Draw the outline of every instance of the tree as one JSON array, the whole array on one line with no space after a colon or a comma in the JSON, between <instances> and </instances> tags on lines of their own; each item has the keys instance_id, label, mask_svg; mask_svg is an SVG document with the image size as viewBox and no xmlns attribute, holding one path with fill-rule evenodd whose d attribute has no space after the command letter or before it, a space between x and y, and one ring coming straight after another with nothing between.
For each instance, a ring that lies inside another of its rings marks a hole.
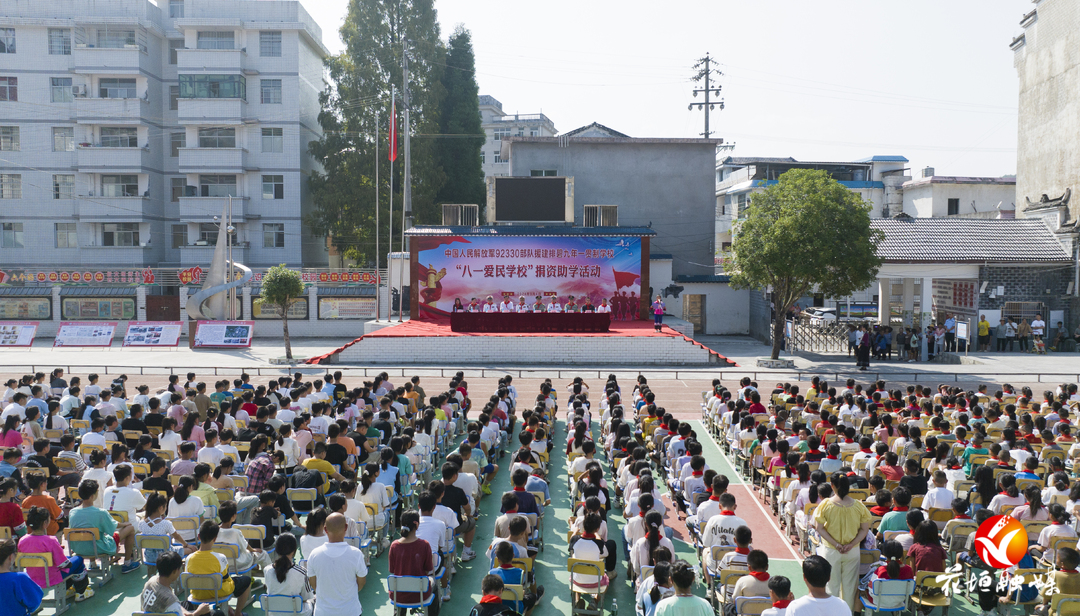
<instances>
[{"instance_id":1,"label":"tree","mask_svg":"<svg viewBox=\"0 0 1080 616\"><path fill-rule=\"evenodd\" d=\"M441 134L445 136L437 142L438 161L447 178L436 199L436 203L479 204L482 211L486 198L486 191L480 153L485 141L479 110L479 90L475 77L475 60L471 43L471 33L460 24L449 40L446 65L442 80L442 84L446 94L441 104L440 117ZM461 135L475 135L475 137L465 137Z\"/></svg>"},{"instance_id":2,"label":"tree","mask_svg":"<svg viewBox=\"0 0 1080 616\"><path fill-rule=\"evenodd\" d=\"M292 360L291 342L288 326L288 309L304 294L304 287L300 275L297 271L287 268L284 263L271 268L264 274L261 284L261 303L273 306L279 311L283 326L283 333L286 349L286 359Z\"/></svg>"},{"instance_id":3,"label":"tree","mask_svg":"<svg viewBox=\"0 0 1080 616\"><path fill-rule=\"evenodd\" d=\"M379 165L382 246L380 252L401 249L385 243L389 224L388 203L394 198L394 229L400 229L404 162L403 145L402 48L409 56L412 183L413 216L417 223L434 223L440 220L435 198L446 179L435 157L435 140L426 137L440 133L439 106L443 96L442 71L447 58L432 0L350 0L347 15L340 31L346 49L325 61L330 83L320 97L322 109L318 119L324 135L309 144L310 152L322 168L312 172L308 181L315 207L305 221L315 235L330 235L336 248L348 258L364 263L375 260L375 168ZM389 194L390 163L386 154L392 84L397 87L398 156L394 166L394 195ZM379 133L377 158L375 133Z\"/></svg>"},{"instance_id":4,"label":"tree","mask_svg":"<svg viewBox=\"0 0 1080 616\"><path fill-rule=\"evenodd\" d=\"M870 206L856 193L849 190L830 177L825 171L794 169L781 175L776 184L753 196L746 218L736 224L732 249L734 274L730 278L734 288L761 289L771 287L774 310L772 358L777 360L784 334L785 315L796 301L814 289L828 297L843 297L865 288L874 281L881 262L875 252L884 235L870 226Z\"/></svg>"}]
</instances>

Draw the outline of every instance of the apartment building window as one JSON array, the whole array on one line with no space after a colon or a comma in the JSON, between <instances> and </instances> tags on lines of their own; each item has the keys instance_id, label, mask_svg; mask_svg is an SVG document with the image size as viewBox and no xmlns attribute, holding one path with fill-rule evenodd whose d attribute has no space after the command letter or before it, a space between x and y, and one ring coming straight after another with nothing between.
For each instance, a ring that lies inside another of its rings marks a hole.
<instances>
[{"instance_id":1,"label":"apartment building window","mask_svg":"<svg viewBox=\"0 0 1080 616\"><path fill-rule=\"evenodd\" d=\"M184 0L169 0L169 17L175 19L184 17Z\"/></svg>"},{"instance_id":2,"label":"apartment building window","mask_svg":"<svg viewBox=\"0 0 1080 616\"><path fill-rule=\"evenodd\" d=\"M0 126L0 151L18 151L21 149L20 140L20 129L16 126Z\"/></svg>"},{"instance_id":3,"label":"apartment building window","mask_svg":"<svg viewBox=\"0 0 1080 616\"><path fill-rule=\"evenodd\" d=\"M493 131L495 141L500 141L503 137L507 137L511 136L511 129L507 128L498 128Z\"/></svg>"},{"instance_id":4,"label":"apartment building window","mask_svg":"<svg viewBox=\"0 0 1080 616\"><path fill-rule=\"evenodd\" d=\"M203 197L234 197L238 196L236 179L236 175L199 175L200 195Z\"/></svg>"},{"instance_id":5,"label":"apartment building window","mask_svg":"<svg viewBox=\"0 0 1080 616\"><path fill-rule=\"evenodd\" d=\"M235 98L246 99L246 79L241 75L179 75L180 98Z\"/></svg>"},{"instance_id":6,"label":"apartment building window","mask_svg":"<svg viewBox=\"0 0 1080 616\"><path fill-rule=\"evenodd\" d=\"M282 57L282 33L279 31L260 31L260 57Z\"/></svg>"},{"instance_id":7,"label":"apartment building window","mask_svg":"<svg viewBox=\"0 0 1080 616\"><path fill-rule=\"evenodd\" d=\"M264 248L285 248L285 232L283 223L263 223Z\"/></svg>"},{"instance_id":8,"label":"apartment building window","mask_svg":"<svg viewBox=\"0 0 1080 616\"><path fill-rule=\"evenodd\" d=\"M137 128L133 127L101 127L101 132L100 147L138 147L137 134Z\"/></svg>"},{"instance_id":9,"label":"apartment building window","mask_svg":"<svg viewBox=\"0 0 1080 616\"><path fill-rule=\"evenodd\" d=\"M114 198L117 197L134 197L138 196L138 175L131 174L125 175L108 175L102 175L102 196Z\"/></svg>"},{"instance_id":10,"label":"apartment building window","mask_svg":"<svg viewBox=\"0 0 1080 616\"><path fill-rule=\"evenodd\" d=\"M0 226L0 242L3 248L24 248L24 244L23 223L2 223Z\"/></svg>"},{"instance_id":11,"label":"apartment building window","mask_svg":"<svg viewBox=\"0 0 1080 616\"><path fill-rule=\"evenodd\" d=\"M496 150L493 154L493 161L495 164L499 164L504 162L502 159L500 151Z\"/></svg>"},{"instance_id":12,"label":"apartment building window","mask_svg":"<svg viewBox=\"0 0 1080 616\"><path fill-rule=\"evenodd\" d=\"M947 215L953 216L959 214L959 198L949 198L947 202Z\"/></svg>"},{"instance_id":13,"label":"apartment building window","mask_svg":"<svg viewBox=\"0 0 1080 616\"><path fill-rule=\"evenodd\" d=\"M282 104L282 80L278 79L263 79L261 82L261 104Z\"/></svg>"},{"instance_id":14,"label":"apartment building window","mask_svg":"<svg viewBox=\"0 0 1080 616\"><path fill-rule=\"evenodd\" d=\"M539 129L532 128L534 129L530 129L530 135L531 137L535 137L540 135L540 133Z\"/></svg>"},{"instance_id":15,"label":"apartment building window","mask_svg":"<svg viewBox=\"0 0 1080 616\"><path fill-rule=\"evenodd\" d=\"M216 244L216 240L219 233L219 226L215 223L200 223L199 232L199 241L208 243L212 245Z\"/></svg>"},{"instance_id":16,"label":"apartment building window","mask_svg":"<svg viewBox=\"0 0 1080 616\"><path fill-rule=\"evenodd\" d=\"M176 111L178 110L179 86L169 86L169 106L170 110Z\"/></svg>"},{"instance_id":17,"label":"apartment building window","mask_svg":"<svg viewBox=\"0 0 1080 616\"><path fill-rule=\"evenodd\" d=\"M170 202L174 203L178 203L181 197L183 197L186 189L186 177L174 177L170 179Z\"/></svg>"},{"instance_id":18,"label":"apartment building window","mask_svg":"<svg viewBox=\"0 0 1080 616\"><path fill-rule=\"evenodd\" d=\"M55 223L55 232L56 248L78 248L77 233L77 228L76 223Z\"/></svg>"},{"instance_id":19,"label":"apartment building window","mask_svg":"<svg viewBox=\"0 0 1080 616\"><path fill-rule=\"evenodd\" d=\"M104 223L102 226L103 231L102 246L126 247L139 246L139 227L138 223Z\"/></svg>"},{"instance_id":20,"label":"apartment building window","mask_svg":"<svg viewBox=\"0 0 1080 616\"><path fill-rule=\"evenodd\" d=\"M283 128L261 128L262 142L262 152L267 153L279 153L283 152Z\"/></svg>"},{"instance_id":21,"label":"apartment building window","mask_svg":"<svg viewBox=\"0 0 1080 616\"><path fill-rule=\"evenodd\" d=\"M114 30L106 29L98 31L98 47L105 48L123 48L129 45L136 45L136 41L135 30Z\"/></svg>"},{"instance_id":22,"label":"apartment building window","mask_svg":"<svg viewBox=\"0 0 1080 616\"><path fill-rule=\"evenodd\" d=\"M534 169L529 172L532 177L553 177L557 176L557 170L550 170L552 169L544 170L540 170Z\"/></svg>"},{"instance_id":23,"label":"apartment building window","mask_svg":"<svg viewBox=\"0 0 1080 616\"><path fill-rule=\"evenodd\" d=\"M0 199L22 199L21 188L21 174L0 174Z\"/></svg>"},{"instance_id":24,"label":"apartment building window","mask_svg":"<svg viewBox=\"0 0 1080 616\"><path fill-rule=\"evenodd\" d=\"M48 47L50 55L71 55L71 50L72 46L71 39L71 30L63 28L50 28L48 31Z\"/></svg>"},{"instance_id":25,"label":"apartment building window","mask_svg":"<svg viewBox=\"0 0 1080 616\"><path fill-rule=\"evenodd\" d=\"M172 240L171 245L173 249L177 249L187 245L187 225L181 224L173 224L171 227L171 232Z\"/></svg>"},{"instance_id":26,"label":"apartment building window","mask_svg":"<svg viewBox=\"0 0 1080 616\"><path fill-rule=\"evenodd\" d=\"M70 174L55 174L53 177L53 190L54 200L68 200L74 198L75 180L74 175Z\"/></svg>"},{"instance_id":27,"label":"apartment building window","mask_svg":"<svg viewBox=\"0 0 1080 616\"><path fill-rule=\"evenodd\" d=\"M74 151L74 131L73 127L53 127L53 151L61 152L62 151Z\"/></svg>"},{"instance_id":28,"label":"apartment building window","mask_svg":"<svg viewBox=\"0 0 1080 616\"><path fill-rule=\"evenodd\" d=\"M0 102L18 102L18 77L0 77Z\"/></svg>"},{"instance_id":29,"label":"apartment building window","mask_svg":"<svg viewBox=\"0 0 1080 616\"><path fill-rule=\"evenodd\" d=\"M16 36L14 28L0 28L0 54L16 54Z\"/></svg>"},{"instance_id":30,"label":"apartment building window","mask_svg":"<svg viewBox=\"0 0 1080 616\"><path fill-rule=\"evenodd\" d=\"M186 132L176 132L170 134L170 156L176 159L179 155L179 149L186 147Z\"/></svg>"},{"instance_id":31,"label":"apartment building window","mask_svg":"<svg viewBox=\"0 0 1080 616\"><path fill-rule=\"evenodd\" d=\"M231 128L202 128L198 130L199 148L236 148L235 129Z\"/></svg>"},{"instance_id":32,"label":"apartment building window","mask_svg":"<svg viewBox=\"0 0 1080 616\"><path fill-rule=\"evenodd\" d=\"M485 164L486 164L486 156L484 151L481 151L480 154L481 161L482 165Z\"/></svg>"},{"instance_id":33,"label":"apartment building window","mask_svg":"<svg viewBox=\"0 0 1080 616\"><path fill-rule=\"evenodd\" d=\"M50 88L51 102L56 103L69 103L73 102L72 78L54 77L50 79Z\"/></svg>"},{"instance_id":34,"label":"apartment building window","mask_svg":"<svg viewBox=\"0 0 1080 616\"><path fill-rule=\"evenodd\" d=\"M185 49L185 41L182 39L171 39L168 41L169 55L169 65L176 65L178 62L177 49Z\"/></svg>"},{"instance_id":35,"label":"apartment building window","mask_svg":"<svg viewBox=\"0 0 1080 616\"><path fill-rule=\"evenodd\" d=\"M263 195L263 200L280 200L284 199L284 184L283 175L262 175Z\"/></svg>"},{"instance_id":36,"label":"apartment building window","mask_svg":"<svg viewBox=\"0 0 1080 616\"><path fill-rule=\"evenodd\" d=\"M136 87L136 80L133 78L101 78L99 81L99 97L115 99L120 98L137 98Z\"/></svg>"},{"instance_id":37,"label":"apartment building window","mask_svg":"<svg viewBox=\"0 0 1080 616\"><path fill-rule=\"evenodd\" d=\"M234 49L234 31L199 31L197 34L197 49L230 50Z\"/></svg>"}]
</instances>

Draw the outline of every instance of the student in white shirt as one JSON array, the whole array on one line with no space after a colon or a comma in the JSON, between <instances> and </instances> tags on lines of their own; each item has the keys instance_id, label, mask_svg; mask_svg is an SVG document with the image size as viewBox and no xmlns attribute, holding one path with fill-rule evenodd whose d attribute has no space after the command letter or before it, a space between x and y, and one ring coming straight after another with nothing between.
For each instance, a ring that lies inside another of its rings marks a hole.
<instances>
[{"instance_id":1,"label":"student in white shirt","mask_svg":"<svg viewBox=\"0 0 1080 616\"><path fill-rule=\"evenodd\" d=\"M563 313L563 308L561 304L558 300L558 296L553 296L551 300L547 305L547 312L552 313Z\"/></svg>"},{"instance_id":2,"label":"student in white shirt","mask_svg":"<svg viewBox=\"0 0 1080 616\"><path fill-rule=\"evenodd\" d=\"M833 573L831 564L823 557L815 554L808 557L802 563L803 576L809 591L807 595L796 599L787 605L785 616L851 616L851 608L843 599L831 595L827 590Z\"/></svg>"},{"instance_id":3,"label":"student in white shirt","mask_svg":"<svg viewBox=\"0 0 1080 616\"><path fill-rule=\"evenodd\" d=\"M132 467L125 465L114 467L113 473L115 485L104 489L102 498L106 511L121 511L127 514L129 524L134 526L138 524L137 512L145 506L146 500L140 491L131 487L131 481L133 477Z\"/></svg>"},{"instance_id":4,"label":"student in white shirt","mask_svg":"<svg viewBox=\"0 0 1080 616\"><path fill-rule=\"evenodd\" d=\"M922 508L927 511L931 509L941 509L950 510L955 497L954 493L946 487L948 483L948 477L944 471L939 470L934 472L932 478L934 487L929 489L924 498Z\"/></svg>"},{"instance_id":5,"label":"student in white shirt","mask_svg":"<svg viewBox=\"0 0 1080 616\"><path fill-rule=\"evenodd\" d=\"M197 462L209 464L212 468L217 466L218 464L225 455L223 451L217 448L219 434L217 430L212 428L204 432L205 443L204 447L200 449L197 458Z\"/></svg>"}]
</instances>

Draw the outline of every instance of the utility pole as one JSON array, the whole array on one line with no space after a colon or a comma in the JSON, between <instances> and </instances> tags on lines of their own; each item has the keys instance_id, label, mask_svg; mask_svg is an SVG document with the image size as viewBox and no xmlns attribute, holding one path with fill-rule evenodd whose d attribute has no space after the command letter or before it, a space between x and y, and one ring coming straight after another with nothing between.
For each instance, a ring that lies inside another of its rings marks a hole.
<instances>
[{"instance_id":1,"label":"utility pole","mask_svg":"<svg viewBox=\"0 0 1080 616\"><path fill-rule=\"evenodd\" d=\"M723 74L718 70L712 69L711 65L714 61L708 52L705 57L698 60L694 67L698 72L692 77L692 81L699 82L704 81L704 88L693 89L694 97L703 92L704 96L704 103L692 103L687 107L692 111L695 107L704 110L704 132L700 134L707 139L711 137L712 132L709 125L710 113L716 105L720 105L720 110L724 110L724 103L723 99L710 101L710 96L714 95L719 96L721 86L711 87L710 79L714 74L718 77Z\"/></svg>"},{"instance_id":2,"label":"utility pole","mask_svg":"<svg viewBox=\"0 0 1080 616\"><path fill-rule=\"evenodd\" d=\"M407 38L403 42L403 118L402 127L404 135L404 172L403 201L401 225L401 251L403 256L406 250L405 233L406 215L411 216L411 190L410 147L410 98L408 64ZM399 300L398 321L402 322L404 298L403 278L404 262L399 264L398 286L400 295Z\"/></svg>"},{"instance_id":3,"label":"utility pole","mask_svg":"<svg viewBox=\"0 0 1080 616\"><path fill-rule=\"evenodd\" d=\"M396 119L396 111L395 107L396 97L396 86L392 84L391 99L389 159L390 163L389 192L389 217L388 250L388 274L387 287L388 309L388 322L392 319L392 296L393 289L391 275L392 270L393 226L393 172L396 159L396 141L398 130L395 125Z\"/></svg>"},{"instance_id":4,"label":"utility pole","mask_svg":"<svg viewBox=\"0 0 1080 616\"><path fill-rule=\"evenodd\" d=\"M375 222L376 232L375 255L376 263L375 272L376 286L375 284L376 298L376 323L380 320L381 313L380 302L381 281L380 278L380 268L381 258L379 254L380 246L380 238L379 211L381 207L379 196L379 168L381 164L378 145L379 141L379 114L376 108L375 115Z\"/></svg>"}]
</instances>

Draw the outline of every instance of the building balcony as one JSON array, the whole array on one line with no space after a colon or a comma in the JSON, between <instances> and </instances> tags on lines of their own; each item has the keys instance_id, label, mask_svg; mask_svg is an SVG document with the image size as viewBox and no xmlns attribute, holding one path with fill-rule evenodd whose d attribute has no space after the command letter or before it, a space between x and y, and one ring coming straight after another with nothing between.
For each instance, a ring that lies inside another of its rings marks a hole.
<instances>
[{"instance_id":1,"label":"building balcony","mask_svg":"<svg viewBox=\"0 0 1080 616\"><path fill-rule=\"evenodd\" d=\"M205 268L209 266L213 258L215 247L214 242L209 242L205 246L195 245L181 246L180 250L181 254L181 265L184 267L199 265ZM243 264L247 262L248 242L241 242L233 247L232 252L233 260Z\"/></svg>"},{"instance_id":2,"label":"building balcony","mask_svg":"<svg viewBox=\"0 0 1080 616\"><path fill-rule=\"evenodd\" d=\"M124 98L99 98L75 97L76 121L82 124L107 124L111 125L124 124L139 124L151 117L149 103L146 99L136 98L132 99Z\"/></svg>"},{"instance_id":3,"label":"building balcony","mask_svg":"<svg viewBox=\"0 0 1080 616\"><path fill-rule=\"evenodd\" d=\"M145 196L125 197L107 197L80 195L75 198L74 218L82 222L147 222L159 216L160 204Z\"/></svg>"},{"instance_id":4,"label":"building balcony","mask_svg":"<svg viewBox=\"0 0 1080 616\"><path fill-rule=\"evenodd\" d=\"M180 98L178 102L178 120L180 124L225 125L237 125L242 124L245 114L246 101L239 98Z\"/></svg>"},{"instance_id":5,"label":"building balcony","mask_svg":"<svg viewBox=\"0 0 1080 616\"><path fill-rule=\"evenodd\" d=\"M205 222L214 222L214 216L221 217L229 202L229 197L180 197L180 204L179 219L184 222L200 223ZM232 197L232 215L234 223L243 223L249 218L258 218L258 216L252 216L246 211L249 206L250 199L246 197Z\"/></svg>"},{"instance_id":6,"label":"building balcony","mask_svg":"<svg viewBox=\"0 0 1080 616\"><path fill-rule=\"evenodd\" d=\"M79 74L129 74L136 75L154 68L150 66L149 55L144 52L142 46L137 44L116 48L98 47L86 44L77 43L72 50L75 72Z\"/></svg>"},{"instance_id":7,"label":"building balcony","mask_svg":"<svg viewBox=\"0 0 1080 616\"><path fill-rule=\"evenodd\" d=\"M100 246L101 238L97 237L94 245L80 245L78 257L80 266L100 265L114 267L118 264L124 264L125 268L157 267L157 260L154 256L153 248L149 245L116 247L112 246Z\"/></svg>"},{"instance_id":8,"label":"building balcony","mask_svg":"<svg viewBox=\"0 0 1080 616\"><path fill-rule=\"evenodd\" d=\"M244 148L188 148L179 148L179 173L184 174L206 173L235 174L242 174L249 169L247 162L248 157L247 152Z\"/></svg>"},{"instance_id":9,"label":"building balcony","mask_svg":"<svg viewBox=\"0 0 1080 616\"><path fill-rule=\"evenodd\" d=\"M152 167L150 159L151 155L149 147L104 147L80 144L76 149L77 159L77 165L79 173L143 173L147 169Z\"/></svg>"},{"instance_id":10,"label":"building balcony","mask_svg":"<svg viewBox=\"0 0 1080 616\"><path fill-rule=\"evenodd\" d=\"M177 70L181 73L229 73L246 72L246 61L247 55L245 49L177 49Z\"/></svg>"}]
</instances>

